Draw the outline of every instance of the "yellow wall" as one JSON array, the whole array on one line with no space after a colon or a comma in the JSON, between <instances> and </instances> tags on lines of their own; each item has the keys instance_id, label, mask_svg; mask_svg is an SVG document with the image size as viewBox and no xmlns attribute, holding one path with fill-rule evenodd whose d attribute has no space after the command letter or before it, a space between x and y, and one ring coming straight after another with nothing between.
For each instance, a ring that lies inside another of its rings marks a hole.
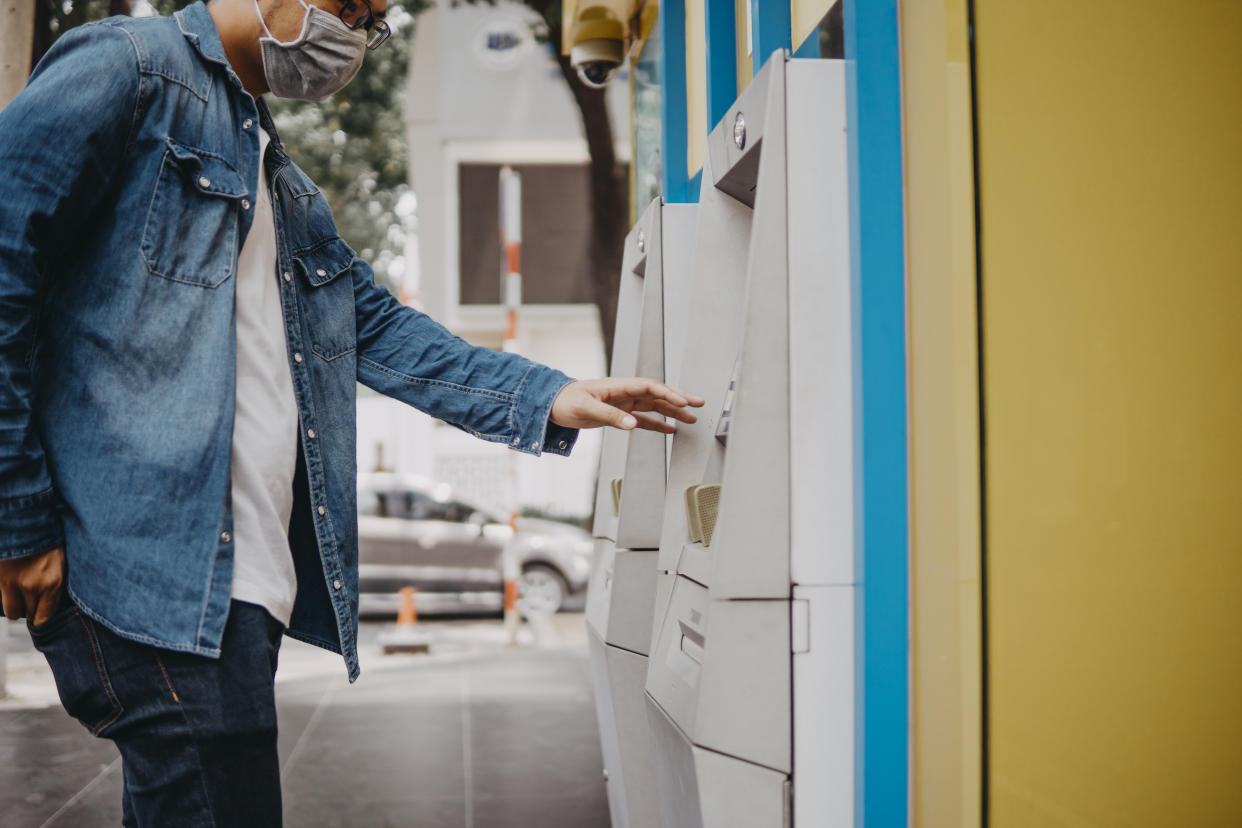
<instances>
[{"instance_id":1,"label":"yellow wall","mask_svg":"<svg viewBox=\"0 0 1242 828\"><path fill-rule=\"evenodd\" d=\"M1225 826L1242 818L1242 348L1242 3L1139 0L1049 0L1036 4L975 0L983 295L991 826Z\"/></svg>"},{"instance_id":2,"label":"yellow wall","mask_svg":"<svg viewBox=\"0 0 1242 828\"><path fill-rule=\"evenodd\" d=\"M965 0L936 3L903 3L901 9L906 168L909 322L912 609L913 621L913 813L915 826L967 828L981 824L981 672L979 454L971 107Z\"/></svg>"},{"instance_id":3,"label":"yellow wall","mask_svg":"<svg viewBox=\"0 0 1242 828\"><path fill-rule=\"evenodd\" d=\"M735 16L736 30L738 87L739 93L747 87L753 78L753 71L747 23L749 11L749 0L735 0Z\"/></svg>"},{"instance_id":4,"label":"yellow wall","mask_svg":"<svg viewBox=\"0 0 1242 828\"><path fill-rule=\"evenodd\" d=\"M702 166L706 147L707 128L706 75L706 40L704 0L685 0L686 64L687 94L687 169L692 177Z\"/></svg>"},{"instance_id":5,"label":"yellow wall","mask_svg":"<svg viewBox=\"0 0 1242 828\"><path fill-rule=\"evenodd\" d=\"M795 50L817 26L830 9L835 0L790 0L791 6L791 24L792 45Z\"/></svg>"}]
</instances>

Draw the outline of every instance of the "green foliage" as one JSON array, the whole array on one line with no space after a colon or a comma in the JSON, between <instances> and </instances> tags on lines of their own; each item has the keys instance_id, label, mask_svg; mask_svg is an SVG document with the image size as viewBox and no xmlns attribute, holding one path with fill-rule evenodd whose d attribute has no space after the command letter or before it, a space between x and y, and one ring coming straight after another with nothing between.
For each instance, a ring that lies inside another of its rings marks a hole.
<instances>
[{"instance_id":1,"label":"green foliage","mask_svg":"<svg viewBox=\"0 0 1242 828\"><path fill-rule=\"evenodd\" d=\"M279 100L267 97L281 138L290 154L320 188L333 209L341 235L360 256L373 264L379 281L397 282L407 237L413 230L412 197L408 183L408 150L403 117L406 80L413 37L413 21L398 3L389 3L388 13L398 29L381 48L368 52L361 71L348 87L324 103Z\"/></svg>"},{"instance_id":2,"label":"green foliage","mask_svg":"<svg viewBox=\"0 0 1242 828\"><path fill-rule=\"evenodd\" d=\"M325 103L287 101L266 96L283 145L298 164L317 183L333 209L342 238L375 268L378 280L394 285L399 281L406 239L413 232L412 195L408 182L408 152L403 118L406 80L414 30L413 14L425 8L430 0L397 0L388 4L388 19L394 26L394 35L378 50L368 51L361 72L347 88ZM117 8L118 0L67 0L47 8L52 11L48 24L49 41L73 26L104 17ZM193 0L133 0L132 9L137 14L150 13L171 14Z\"/></svg>"}]
</instances>

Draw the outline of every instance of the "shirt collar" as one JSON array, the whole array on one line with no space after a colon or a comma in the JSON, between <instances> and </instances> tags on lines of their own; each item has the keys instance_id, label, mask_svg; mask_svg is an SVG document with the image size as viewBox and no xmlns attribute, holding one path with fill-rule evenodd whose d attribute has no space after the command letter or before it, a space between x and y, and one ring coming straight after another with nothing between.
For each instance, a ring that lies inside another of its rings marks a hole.
<instances>
[{"instance_id":1,"label":"shirt collar","mask_svg":"<svg viewBox=\"0 0 1242 828\"><path fill-rule=\"evenodd\" d=\"M201 0L178 11L174 15L181 31L205 60L219 64L232 71L213 19L205 4Z\"/></svg>"},{"instance_id":2,"label":"shirt collar","mask_svg":"<svg viewBox=\"0 0 1242 828\"><path fill-rule=\"evenodd\" d=\"M222 65L226 70L231 80L241 89L241 84L229 63L212 16L203 2L200 0L174 13L174 16L183 34L205 60ZM269 149L275 149L278 155L287 157L266 104L260 96L255 102L261 125L268 133L270 140Z\"/></svg>"}]
</instances>

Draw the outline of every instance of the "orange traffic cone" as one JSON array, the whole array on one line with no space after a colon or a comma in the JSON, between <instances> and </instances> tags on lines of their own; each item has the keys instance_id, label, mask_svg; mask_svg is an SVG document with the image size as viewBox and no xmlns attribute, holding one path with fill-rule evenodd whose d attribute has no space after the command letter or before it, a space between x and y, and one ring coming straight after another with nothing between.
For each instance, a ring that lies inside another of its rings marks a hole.
<instances>
[{"instance_id":1,"label":"orange traffic cone","mask_svg":"<svg viewBox=\"0 0 1242 828\"><path fill-rule=\"evenodd\" d=\"M412 586L405 586L399 592L401 599L401 605L398 612L397 627L410 627L414 626L418 623L418 619L415 604L415 597L417 590Z\"/></svg>"},{"instance_id":2,"label":"orange traffic cone","mask_svg":"<svg viewBox=\"0 0 1242 828\"><path fill-rule=\"evenodd\" d=\"M430 639L417 628L418 619L415 604L416 589L412 586L407 586L400 589L401 603L395 628L380 634L378 638L384 654L403 653L428 653L430 648Z\"/></svg>"}]
</instances>

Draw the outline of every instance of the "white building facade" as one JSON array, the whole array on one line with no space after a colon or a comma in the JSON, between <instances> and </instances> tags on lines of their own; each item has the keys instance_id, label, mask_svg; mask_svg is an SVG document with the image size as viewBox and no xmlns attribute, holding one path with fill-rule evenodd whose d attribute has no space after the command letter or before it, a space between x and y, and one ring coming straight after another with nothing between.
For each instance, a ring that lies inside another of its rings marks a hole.
<instances>
[{"instance_id":1,"label":"white building facade","mask_svg":"<svg viewBox=\"0 0 1242 828\"><path fill-rule=\"evenodd\" d=\"M512 165L523 177L523 304L519 315L518 352L579 378L606 375L598 312L590 297L588 155L579 113L550 46L539 42L540 19L526 7L510 3L453 6L448 0L418 17L408 88L407 115L412 185L417 197L417 238L406 256L409 266L403 297L473 344L500 349L506 331L506 313L500 298L501 262L494 178L502 165ZM590 515L599 453L599 434L584 432L571 458L513 458L506 447L482 442L386 398L360 393L358 459L360 470L383 468L433 477L500 508L535 508L568 518ZM615 132L628 136L629 114L625 81L617 81L608 95ZM628 140L617 140L618 158L628 160Z\"/></svg>"}]
</instances>

